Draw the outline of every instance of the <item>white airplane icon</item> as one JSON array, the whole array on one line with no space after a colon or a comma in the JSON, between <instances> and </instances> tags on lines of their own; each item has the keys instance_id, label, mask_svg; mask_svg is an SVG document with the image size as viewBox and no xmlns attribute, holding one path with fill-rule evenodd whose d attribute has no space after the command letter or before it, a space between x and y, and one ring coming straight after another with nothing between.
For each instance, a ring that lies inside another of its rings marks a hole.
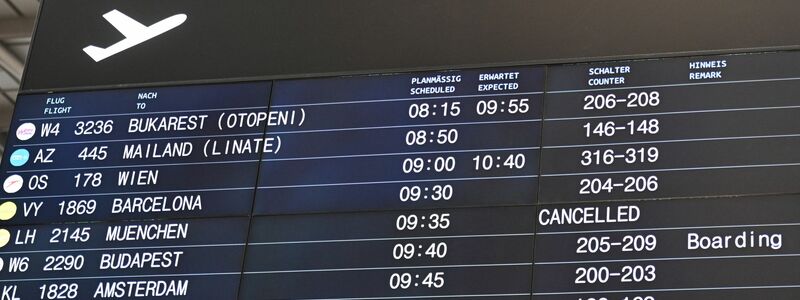
<instances>
[{"instance_id":1,"label":"white airplane icon","mask_svg":"<svg viewBox=\"0 0 800 300\"><path fill-rule=\"evenodd\" d=\"M175 28L185 22L187 18L187 14L178 14L167 18L149 26L144 25L117 10L112 10L102 16L121 33L126 37L124 39L106 48L101 48L91 45L83 48L83 51L89 55L94 61L98 62L155 37Z\"/></svg>"}]
</instances>

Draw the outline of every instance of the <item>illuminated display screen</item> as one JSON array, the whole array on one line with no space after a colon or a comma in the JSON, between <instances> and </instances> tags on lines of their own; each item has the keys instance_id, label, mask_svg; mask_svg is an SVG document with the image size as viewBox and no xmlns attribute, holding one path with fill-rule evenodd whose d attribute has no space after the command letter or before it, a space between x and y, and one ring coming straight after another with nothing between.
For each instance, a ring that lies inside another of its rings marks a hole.
<instances>
[{"instance_id":1,"label":"illuminated display screen","mask_svg":"<svg viewBox=\"0 0 800 300\"><path fill-rule=\"evenodd\" d=\"M800 51L626 61L213 84L21 95L17 103L2 163L3 194L0 205L0 299L537 299L548 300L797 299L800 244L794 235L800 225L800 176Z\"/></svg>"}]
</instances>

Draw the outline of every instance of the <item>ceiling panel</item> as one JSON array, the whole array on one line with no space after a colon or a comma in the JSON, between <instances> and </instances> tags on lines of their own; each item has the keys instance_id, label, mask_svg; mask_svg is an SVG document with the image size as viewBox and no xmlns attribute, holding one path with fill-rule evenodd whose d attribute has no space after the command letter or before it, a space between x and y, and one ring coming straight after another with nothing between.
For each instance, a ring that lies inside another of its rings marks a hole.
<instances>
[{"instance_id":1,"label":"ceiling panel","mask_svg":"<svg viewBox=\"0 0 800 300\"><path fill-rule=\"evenodd\" d=\"M5 18L18 17L17 13L5 2L1 0L0 1L0 18Z\"/></svg>"},{"instance_id":2,"label":"ceiling panel","mask_svg":"<svg viewBox=\"0 0 800 300\"><path fill-rule=\"evenodd\" d=\"M30 37L19 37L17 38L11 38L4 40L4 42L11 45L22 44L29 44L31 39Z\"/></svg>"},{"instance_id":3,"label":"ceiling panel","mask_svg":"<svg viewBox=\"0 0 800 300\"><path fill-rule=\"evenodd\" d=\"M35 0L10 0L25 16L32 17L36 16L38 10L39 2Z\"/></svg>"},{"instance_id":4,"label":"ceiling panel","mask_svg":"<svg viewBox=\"0 0 800 300\"><path fill-rule=\"evenodd\" d=\"M0 154L2 154L7 134L9 124L13 109L13 103L10 101L15 101L18 92L18 82L11 77L8 73L0 68ZM35 0L0 0L0 19L25 17L30 18L35 17L38 12L39 1ZM19 37L10 39L0 40L0 45L6 48L21 61L25 61L30 44L30 37ZM13 8L9 5L12 2Z\"/></svg>"},{"instance_id":5,"label":"ceiling panel","mask_svg":"<svg viewBox=\"0 0 800 300\"><path fill-rule=\"evenodd\" d=\"M18 89L18 85L17 81L12 78L8 73L4 71L0 71L0 90L14 90Z\"/></svg>"},{"instance_id":6,"label":"ceiling panel","mask_svg":"<svg viewBox=\"0 0 800 300\"><path fill-rule=\"evenodd\" d=\"M5 91L5 94L10 98L13 100L14 99L17 97L17 90L15 89L13 90ZM0 106L4 105L2 104L4 103L0 102Z\"/></svg>"},{"instance_id":7,"label":"ceiling panel","mask_svg":"<svg viewBox=\"0 0 800 300\"><path fill-rule=\"evenodd\" d=\"M13 53L22 61L24 61L27 55L29 47L29 44L17 44L15 45L8 45L9 50Z\"/></svg>"}]
</instances>

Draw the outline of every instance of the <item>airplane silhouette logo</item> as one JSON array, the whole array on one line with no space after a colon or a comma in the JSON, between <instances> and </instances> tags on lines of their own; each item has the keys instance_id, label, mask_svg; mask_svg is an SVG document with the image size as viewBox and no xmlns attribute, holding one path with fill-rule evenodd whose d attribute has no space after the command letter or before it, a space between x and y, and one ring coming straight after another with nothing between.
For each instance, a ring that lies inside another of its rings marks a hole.
<instances>
[{"instance_id":1,"label":"airplane silhouette logo","mask_svg":"<svg viewBox=\"0 0 800 300\"><path fill-rule=\"evenodd\" d=\"M83 51L91 57L96 63L132 47L151 39L177 27L184 23L187 18L187 14L179 14L169 17L149 26L146 26L117 10L113 10L103 15L105 19L121 33L126 37L124 39L106 48L102 48L92 45L83 48Z\"/></svg>"}]
</instances>

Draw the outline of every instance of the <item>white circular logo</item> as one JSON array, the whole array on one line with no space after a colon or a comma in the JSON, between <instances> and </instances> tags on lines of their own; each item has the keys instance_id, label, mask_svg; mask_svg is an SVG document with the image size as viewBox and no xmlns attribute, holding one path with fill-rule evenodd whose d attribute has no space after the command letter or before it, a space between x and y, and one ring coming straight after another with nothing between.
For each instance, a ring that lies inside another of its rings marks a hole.
<instances>
[{"instance_id":1,"label":"white circular logo","mask_svg":"<svg viewBox=\"0 0 800 300\"><path fill-rule=\"evenodd\" d=\"M26 141L33 137L36 131L36 126L32 123L24 123L17 128L16 132L16 136L18 140L22 141Z\"/></svg>"},{"instance_id":2,"label":"white circular logo","mask_svg":"<svg viewBox=\"0 0 800 300\"><path fill-rule=\"evenodd\" d=\"M3 187L5 192L11 194L18 192L23 186L23 178L19 175L12 175L7 178L4 182Z\"/></svg>"}]
</instances>

